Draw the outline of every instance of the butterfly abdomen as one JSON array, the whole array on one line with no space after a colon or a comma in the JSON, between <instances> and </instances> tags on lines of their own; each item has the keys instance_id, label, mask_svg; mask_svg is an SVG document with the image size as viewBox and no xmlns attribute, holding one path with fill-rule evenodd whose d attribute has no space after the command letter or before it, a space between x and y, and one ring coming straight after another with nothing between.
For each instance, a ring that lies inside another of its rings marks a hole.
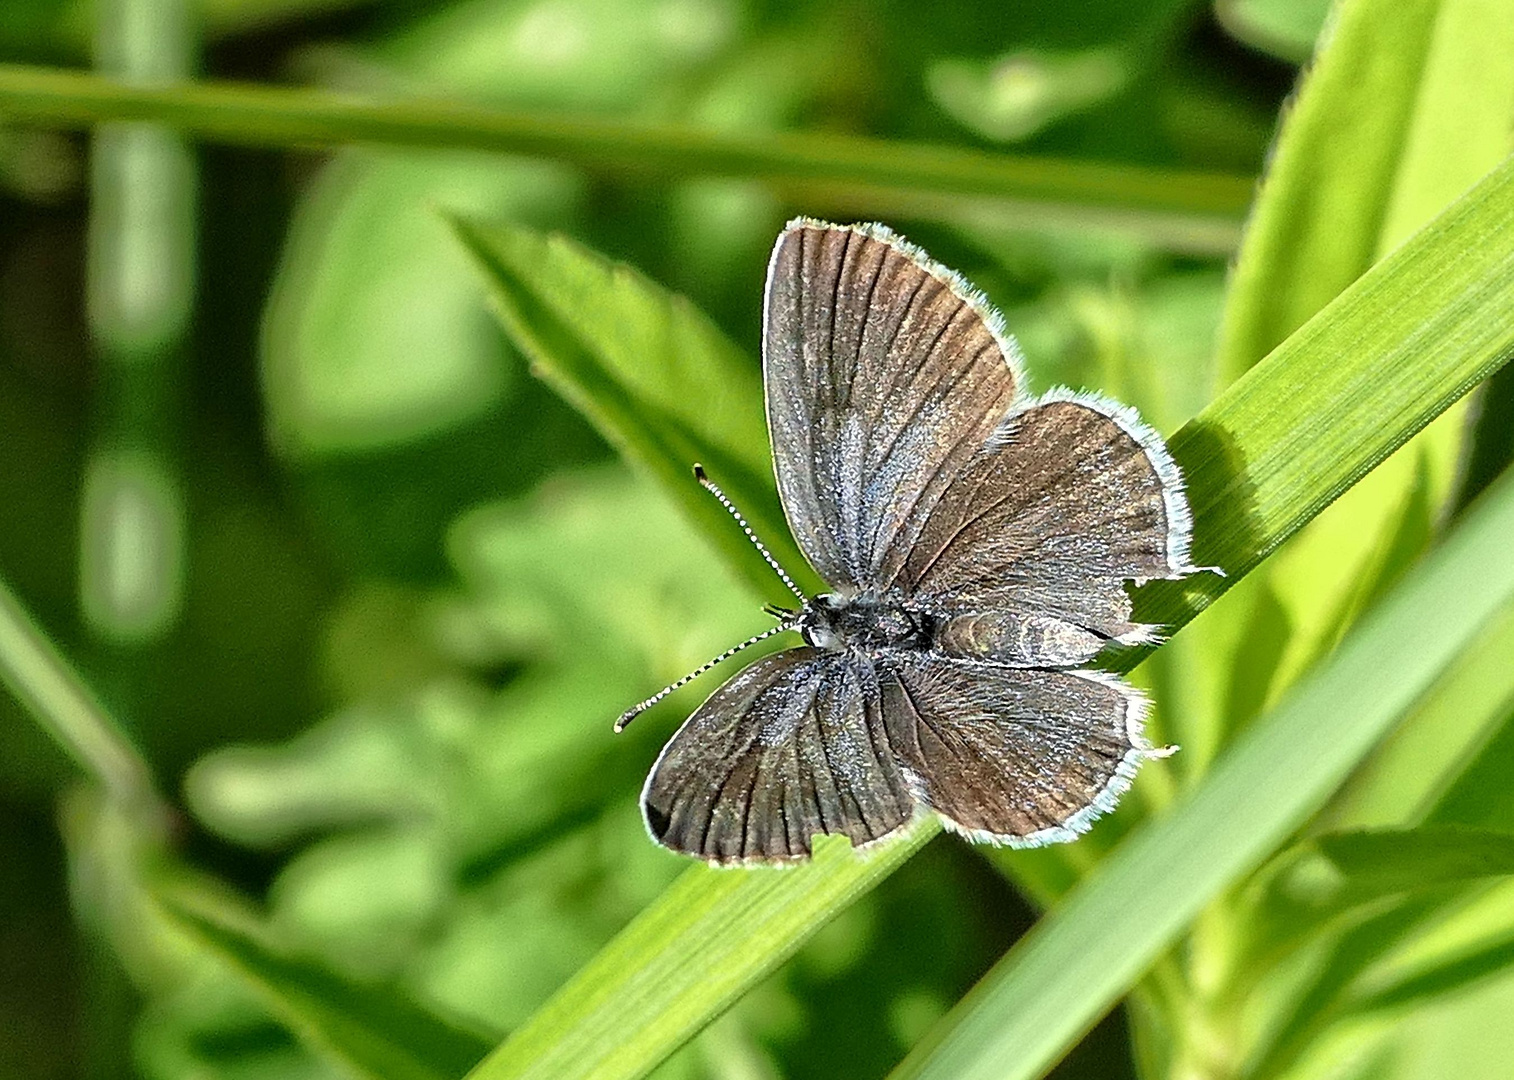
<instances>
[{"instance_id":1,"label":"butterfly abdomen","mask_svg":"<svg viewBox=\"0 0 1514 1080\"><path fill-rule=\"evenodd\" d=\"M994 660L1025 667L1058 667L1075 665L1091 658L1104 646L1104 640L1100 636L1074 624L1048 615L1000 611L952 615L941 619L936 628L934 645L944 653L968 658Z\"/></svg>"}]
</instances>

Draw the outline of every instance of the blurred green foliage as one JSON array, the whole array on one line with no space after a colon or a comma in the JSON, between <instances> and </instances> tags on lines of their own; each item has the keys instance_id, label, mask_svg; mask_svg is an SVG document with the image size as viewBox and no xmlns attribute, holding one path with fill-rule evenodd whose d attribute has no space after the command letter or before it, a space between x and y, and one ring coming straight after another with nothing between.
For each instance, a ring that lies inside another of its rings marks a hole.
<instances>
[{"instance_id":1,"label":"blurred green foliage","mask_svg":"<svg viewBox=\"0 0 1514 1080\"><path fill-rule=\"evenodd\" d=\"M143 817L103 799L8 695L0 713L0 1075L190 1077L455 1076L537 1011L660 895L686 866L645 839L635 795L659 743L710 684L696 684L616 739L608 724L625 705L763 626L764 570L676 465L695 447L788 563L796 563L772 497L763 432L736 404L754 391L763 268L772 237L796 205L751 178L660 178L466 151L349 146L327 154L185 145L146 124L87 140L7 122L0 103L0 572L143 750L170 811ZM1105 166L1261 174L1286 97L1325 26L1329 43L1271 155L1268 185L1232 273L1223 253L1075 205L1034 205L1018 216L922 203L896 225L990 294L1027 350L1033 387L1089 386L1130 402L1169 434L1508 153L1514 122L1514 14L1506 0L1348 0L1331 16L1320 0L964 3L927 18L907 2L773 0L8 0L0 17L0 62L96 64L124 78L231 77L738 133L800 130L1016 152ZM1511 952L1507 778L1514 761L1513 623L1508 615L1448 670L1295 846L1212 906L1130 1001L1057 1067L1061 1077L1508 1076ZM1158 730L1186 746L1166 773L1144 777L1120 814L1071 849L1006 856L936 839L836 916L655 1073L662 1078L880 1077L921 1041L1036 916L1314 670L1456 520L1466 459L1483 486L1507 464L1508 373L1467 410L1447 413L1134 674L1156 697ZM159 320L145 336L111 315L122 296ZM861 194L820 190L829 214Z\"/></svg>"}]
</instances>

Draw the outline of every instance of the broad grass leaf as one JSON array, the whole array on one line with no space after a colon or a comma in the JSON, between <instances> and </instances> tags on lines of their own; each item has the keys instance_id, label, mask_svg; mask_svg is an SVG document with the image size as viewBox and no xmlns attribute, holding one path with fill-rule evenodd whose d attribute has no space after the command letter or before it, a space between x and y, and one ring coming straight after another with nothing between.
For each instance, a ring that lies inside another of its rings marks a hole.
<instances>
[{"instance_id":1,"label":"broad grass leaf","mask_svg":"<svg viewBox=\"0 0 1514 1080\"><path fill-rule=\"evenodd\" d=\"M1232 377L1474 182L1508 153L1514 105L1514 71L1504 61L1514 8L1507 0L1418 0L1402 4L1370 0L1347 0L1338 7L1330 34L1285 121L1237 265L1221 334L1221 370ZM1438 520L1452 490L1461 431L1460 409L1454 409L1415 440L1415 448L1393 456L1282 552L1268 573L1294 629L1272 689L1278 694L1329 649L1372 596L1384 547L1398 542L1400 557L1412 556L1405 527L1416 533L1409 504L1423 499L1430 524ZM1235 654L1236 665L1247 663L1245 650Z\"/></svg>"}]
</instances>

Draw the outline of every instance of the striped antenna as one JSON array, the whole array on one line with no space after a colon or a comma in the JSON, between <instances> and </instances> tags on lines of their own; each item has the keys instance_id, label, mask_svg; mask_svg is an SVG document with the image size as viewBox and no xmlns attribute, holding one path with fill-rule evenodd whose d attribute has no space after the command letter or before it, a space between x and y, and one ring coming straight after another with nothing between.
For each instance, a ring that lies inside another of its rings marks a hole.
<instances>
[{"instance_id":1,"label":"striped antenna","mask_svg":"<svg viewBox=\"0 0 1514 1080\"><path fill-rule=\"evenodd\" d=\"M615 723L614 730L619 733L640 714L702 674L745 649L774 635L793 628L793 622L786 622L762 632L727 650L638 704L622 713Z\"/></svg>"},{"instance_id":2,"label":"striped antenna","mask_svg":"<svg viewBox=\"0 0 1514 1080\"><path fill-rule=\"evenodd\" d=\"M796 598L803 602L806 598L780 564L756 535L740 512L718 486L708 478L701 463L696 463L693 468L696 479L707 491L711 492L742 529L748 539L768 564Z\"/></svg>"}]
</instances>

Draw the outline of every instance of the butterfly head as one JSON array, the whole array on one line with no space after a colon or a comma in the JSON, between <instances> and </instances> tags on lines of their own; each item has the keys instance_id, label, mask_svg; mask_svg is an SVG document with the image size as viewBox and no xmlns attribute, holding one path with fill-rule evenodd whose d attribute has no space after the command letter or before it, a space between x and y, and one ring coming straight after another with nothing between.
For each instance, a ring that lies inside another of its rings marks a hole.
<instances>
[{"instance_id":1,"label":"butterfly head","mask_svg":"<svg viewBox=\"0 0 1514 1080\"><path fill-rule=\"evenodd\" d=\"M846 643L845 624L848 605L846 600L834 594L827 593L818 595L806 601L794 625L807 645L821 649L836 650L843 648Z\"/></svg>"}]
</instances>

